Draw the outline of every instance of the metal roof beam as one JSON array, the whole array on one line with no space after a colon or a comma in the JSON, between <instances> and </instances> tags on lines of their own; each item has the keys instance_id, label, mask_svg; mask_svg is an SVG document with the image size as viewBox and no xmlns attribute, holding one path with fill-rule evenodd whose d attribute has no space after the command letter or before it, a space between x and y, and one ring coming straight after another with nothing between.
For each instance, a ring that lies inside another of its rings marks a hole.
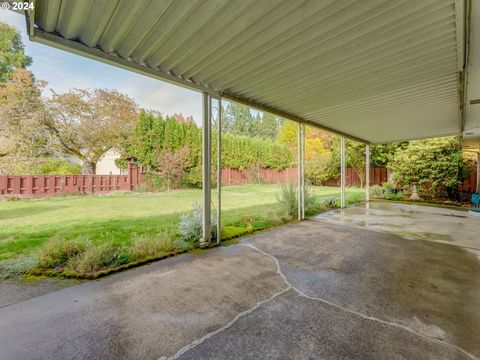
<instances>
[{"instance_id":1,"label":"metal roof beam","mask_svg":"<svg viewBox=\"0 0 480 360\"><path fill-rule=\"evenodd\" d=\"M207 93L215 97L222 96L226 99L234 101L262 111L265 111L281 117L311 126L363 143L368 143L368 141L323 125L310 121L301 118L292 114L243 98L224 92L220 92L210 88L206 85L199 84L158 70L123 59L113 54L108 54L97 48L91 48L76 41L68 40L60 36L43 31L35 27L34 34L30 40L47 45L66 51L121 68L161 80L193 90Z\"/></svg>"}]
</instances>

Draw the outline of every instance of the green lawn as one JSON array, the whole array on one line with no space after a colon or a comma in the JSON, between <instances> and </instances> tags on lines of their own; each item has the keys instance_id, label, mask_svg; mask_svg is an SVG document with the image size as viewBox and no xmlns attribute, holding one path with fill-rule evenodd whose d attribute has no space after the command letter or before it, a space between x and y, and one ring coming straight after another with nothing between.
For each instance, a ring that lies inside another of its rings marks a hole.
<instances>
[{"instance_id":1,"label":"green lawn","mask_svg":"<svg viewBox=\"0 0 480 360\"><path fill-rule=\"evenodd\" d=\"M52 237L68 240L83 236L90 238L94 244L99 244L106 241L121 245L128 245L132 234L153 234L166 231L173 234L178 226L179 216L190 211L194 201L201 202L201 190L189 190L174 191L150 194L114 194L99 196L81 196L59 197L11 202L0 202L0 261L27 256L34 256L37 249L47 240ZM268 219L282 215L283 210L279 207L276 194L280 192L280 185L247 185L223 187L222 213L226 235L241 234L247 228L253 229L268 226ZM339 188L316 187L315 191L319 198L335 195L339 196ZM364 195L363 189L347 189L347 198L352 202L362 200ZM216 200L216 193L211 197Z\"/></svg>"}]
</instances>

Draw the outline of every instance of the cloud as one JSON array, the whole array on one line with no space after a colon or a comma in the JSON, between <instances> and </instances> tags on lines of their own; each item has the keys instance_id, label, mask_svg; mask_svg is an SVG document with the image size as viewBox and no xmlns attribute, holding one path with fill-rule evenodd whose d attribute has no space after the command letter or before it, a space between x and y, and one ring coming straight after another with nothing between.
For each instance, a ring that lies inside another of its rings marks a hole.
<instances>
[{"instance_id":1,"label":"cloud","mask_svg":"<svg viewBox=\"0 0 480 360\"><path fill-rule=\"evenodd\" d=\"M9 11L0 10L0 20L16 27L20 32L28 55L33 56L33 63L30 69L35 75L37 79L48 81L47 89L51 88L57 92L64 92L71 88L100 88L115 89L132 97L142 107L159 111L165 114L181 113L185 116L193 116L197 123L201 123L201 94L197 92L118 68L47 46L32 42L28 38L26 31L25 20L22 15ZM48 91L44 93L48 96Z\"/></svg>"},{"instance_id":2,"label":"cloud","mask_svg":"<svg viewBox=\"0 0 480 360\"><path fill-rule=\"evenodd\" d=\"M143 107L147 109L154 109L166 114L181 113L185 116L192 116L197 123L200 123L202 114L201 107L201 93L190 90L155 79L146 77L141 75L136 75L132 74L129 78L126 78L124 83L116 89L131 96Z\"/></svg>"}]
</instances>

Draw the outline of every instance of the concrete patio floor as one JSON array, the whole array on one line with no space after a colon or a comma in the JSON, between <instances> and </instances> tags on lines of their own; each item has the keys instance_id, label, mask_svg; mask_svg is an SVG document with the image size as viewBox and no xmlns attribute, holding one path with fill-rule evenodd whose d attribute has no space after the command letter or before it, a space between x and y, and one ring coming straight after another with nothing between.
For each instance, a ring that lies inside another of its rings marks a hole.
<instances>
[{"instance_id":1,"label":"concrete patio floor","mask_svg":"<svg viewBox=\"0 0 480 360\"><path fill-rule=\"evenodd\" d=\"M324 359L480 359L480 273L479 248L480 221L470 221L466 212L443 209L386 203L371 203L369 209L361 206L330 212L314 219L243 239L240 244L213 249L201 254L186 254L97 281L73 286L0 308L0 359Z\"/></svg>"}]
</instances>

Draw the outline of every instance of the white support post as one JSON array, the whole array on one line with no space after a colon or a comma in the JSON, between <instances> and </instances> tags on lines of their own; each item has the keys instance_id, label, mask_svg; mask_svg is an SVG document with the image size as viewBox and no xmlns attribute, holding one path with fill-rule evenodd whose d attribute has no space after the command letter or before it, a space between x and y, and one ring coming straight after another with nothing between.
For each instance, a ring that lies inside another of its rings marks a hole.
<instances>
[{"instance_id":1,"label":"white support post","mask_svg":"<svg viewBox=\"0 0 480 360\"><path fill-rule=\"evenodd\" d=\"M477 180L476 189L476 193L480 193L480 152L478 153L477 154Z\"/></svg>"},{"instance_id":2,"label":"white support post","mask_svg":"<svg viewBox=\"0 0 480 360\"><path fill-rule=\"evenodd\" d=\"M217 244L221 243L222 228L221 215L221 195L222 185L221 187L222 179L222 126L222 99L220 95L218 98L218 109L217 132Z\"/></svg>"},{"instance_id":3,"label":"white support post","mask_svg":"<svg viewBox=\"0 0 480 360\"><path fill-rule=\"evenodd\" d=\"M302 193L301 191L302 197L302 213L301 211L302 220L305 219L305 125L301 123L301 152L302 150L301 157L301 179Z\"/></svg>"},{"instance_id":4,"label":"white support post","mask_svg":"<svg viewBox=\"0 0 480 360\"><path fill-rule=\"evenodd\" d=\"M203 208L202 231L202 238L200 242L200 246L204 247L209 245L211 240L211 115L211 101L210 97L207 93L203 93L203 100L202 104L203 108L202 129L202 194Z\"/></svg>"},{"instance_id":5,"label":"white support post","mask_svg":"<svg viewBox=\"0 0 480 360\"><path fill-rule=\"evenodd\" d=\"M366 162L366 166L365 171L366 169L365 177L366 201L368 202L370 199L370 146L371 145L367 144L365 150Z\"/></svg>"},{"instance_id":6,"label":"white support post","mask_svg":"<svg viewBox=\"0 0 480 360\"><path fill-rule=\"evenodd\" d=\"M305 186L304 165L305 151L304 132L305 132L304 128L304 124L298 123L298 137L297 141L298 159L298 196L297 194L298 200L298 220L300 221L305 218Z\"/></svg>"},{"instance_id":7,"label":"white support post","mask_svg":"<svg viewBox=\"0 0 480 360\"><path fill-rule=\"evenodd\" d=\"M345 193L346 173L345 168L346 160L345 139L342 135L341 140L341 167L340 171L341 179L341 209L345 208L346 203L345 198Z\"/></svg>"}]
</instances>

